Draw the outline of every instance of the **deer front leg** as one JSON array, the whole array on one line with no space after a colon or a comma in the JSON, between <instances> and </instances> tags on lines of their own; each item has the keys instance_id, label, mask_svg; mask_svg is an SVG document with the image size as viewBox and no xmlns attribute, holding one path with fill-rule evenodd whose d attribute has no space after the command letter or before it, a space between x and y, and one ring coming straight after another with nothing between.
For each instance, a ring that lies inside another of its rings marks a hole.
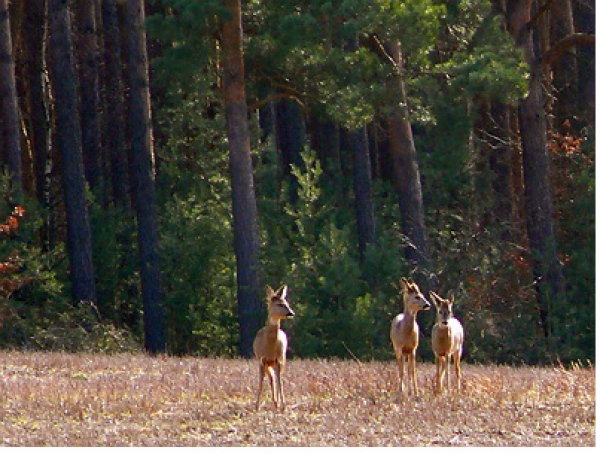
<instances>
[{"instance_id":1,"label":"deer front leg","mask_svg":"<svg viewBox=\"0 0 600 453\"><path fill-rule=\"evenodd\" d=\"M263 384L265 371L262 362L259 365L259 384L256 401L256 410L258 410L260 406L260 399L262 391Z\"/></svg>"},{"instance_id":2,"label":"deer front leg","mask_svg":"<svg viewBox=\"0 0 600 453\"><path fill-rule=\"evenodd\" d=\"M271 396L275 409L277 409L278 405L277 400L276 385L274 373L274 369L273 367L269 367L268 373L268 377L270 385Z\"/></svg>"},{"instance_id":3,"label":"deer front leg","mask_svg":"<svg viewBox=\"0 0 600 453\"><path fill-rule=\"evenodd\" d=\"M411 352L412 353L408 356L409 362L409 372L412 380L412 384L413 394L418 397L418 385L416 371L416 349Z\"/></svg>"},{"instance_id":4,"label":"deer front leg","mask_svg":"<svg viewBox=\"0 0 600 453\"><path fill-rule=\"evenodd\" d=\"M285 408L285 402L282 383L281 377L282 371L282 366L279 362L276 366L275 371L276 381L279 398L278 398L281 405L281 409L284 410Z\"/></svg>"},{"instance_id":5,"label":"deer front leg","mask_svg":"<svg viewBox=\"0 0 600 453\"><path fill-rule=\"evenodd\" d=\"M439 356L436 355L436 393L441 395L442 391L442 382L443 368L444 364L443 361L443 357Z\"/></svg>"},{"instance_id":6,"label":"deer front leg","mask_svg":"<svg viewBox=\"0 0 600 453\"><path fill-rule=\"evenodd\" d=\"M395 350L396 354L396 360L398 365L399 375L399 390L401 396L403 393L403 387L404 365L404 358L401 352Z\"/></svg>"},{"instance_id":7,"label":"deer front leg","mask_svg":"<svg viewBox=\"0 0 600 453\"><path fill-rule=\"evenodd\" d=\"M450 370L451 355L447 355L445 361L445 370L446 388L448 393L450 393L451 389L451 385Z\"/></svg>"},{"instance_id":8,"label":"deer front leg","mask_svg":"<svg viewBox=\"0 0 600 453\"><path fill-rule=\"evenodd\" d=\"M461 384L462 378L462 372L460 366L460 351L458 351L454 353L454 363L455 371L457 382L457 389L459 392L461 391L462 383Z\"/></svg>"}]
</instances>

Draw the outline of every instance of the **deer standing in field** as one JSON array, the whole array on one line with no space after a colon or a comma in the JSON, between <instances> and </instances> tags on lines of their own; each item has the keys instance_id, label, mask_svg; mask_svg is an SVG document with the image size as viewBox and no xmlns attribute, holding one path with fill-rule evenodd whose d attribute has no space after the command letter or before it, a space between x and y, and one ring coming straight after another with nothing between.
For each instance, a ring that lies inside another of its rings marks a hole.
<instances>
[{"instance_id":1,"label":"deer standing in field","mask_svg":"<svg viewBox=\"0 0 600 453\"><path fill-rule=\"evenodd\" d=\"M281 408L285 409L285 403L281 375L284 368L286 359L287 339L285 332L280 329L280 320L292 318L295 314L286 299L288 288L283 286L275 292L270 286L266 286L266 293L268 308L268 319L266 325L258 331L253 344L254 353L259 362L259 386L256 401L256 411L260 406L260 400L265 374L267 375L270 383L271 395L275 408L281 403Z\"/></svg>"},{"instance_id":2,"label":"deer standing in field","mask_svg":"<svg viewBox=\"0 0 600 453\"><path fill-rule=\"evenodd\" d=\"M400 393L402 396L404 384L404 362L407 361L407 367L408 375L407 382L409 395L411 392L411 386L409 381L412 380L412 389L415 395L418 395L418 390L415 361L416 359L416 351L419 341L419 328L416 318L419 311L430 309L430 304L422 294L417 284L411 279L402 278L400 283L403 294L404 312L397 315L392 322L390 335L399 369L399 387Z\"/></svg>"},{"instance_id":3,"label":"deer standing in field","mask_svg":"<svg viewBox=\"0 0 600 453\"><path fill-rule=\"evenodd\" d=\"M434 303L437 311L436 322L432 330L432 346L436 361L436 393L440 394L443 390L442 387L444 376L446 379L446 389L450 391L450 362L453 358L457 382L457 388L460 392L462 375L460 365L464 339L464 332L461 324L453 315L453 308L454 298L452 294L449 299L444 299L435 293L430 291L430 296Z\"/></svg>"}]
</instances>

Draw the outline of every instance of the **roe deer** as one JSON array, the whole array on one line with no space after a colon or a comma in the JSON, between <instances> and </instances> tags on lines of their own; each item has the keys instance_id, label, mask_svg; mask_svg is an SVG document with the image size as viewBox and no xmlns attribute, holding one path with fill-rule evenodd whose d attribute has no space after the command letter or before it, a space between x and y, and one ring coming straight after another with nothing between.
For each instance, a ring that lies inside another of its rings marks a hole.
<instances>
[{"instance_id":1,"label":"roe deer","mask_svg":"<svg viewBox=\"0 0 600 453\"><path fill-rule=\"evenodd\" d=\"M400 393L402 396L404 385L404 363L406 357L408 364L408 375L407 382L409 395L411 392L411 387L409 382L412 378L412 389L417 396L418 392L415 363L416 351L418 346L419 338L419 327L416 321L417 314L421 310L429 310L430 304L422 294L417 284L411 279L402 278L400 282L403 293L404 312L397 315L392 322L390 335L399 369L399 387Z\"/></svg>"},{"instance_id":2,"label":"roe deer","mask_svg":"<svg viewBox=\"0 0 600 453\"><path fill-rule=\"evenodd\" d=\"M432 346L436 361L436 393L442 393L442 384L445 376L447 390L450 391L450 377L449 368L451 359L453 358L455 371L457 380L457 389L461 390L461 374L460 363L462 352L464 337L463 328L461 324L453 315L453 309L454 298L452 294L449 299L444 299L434 292L430 292L430 296L436 307L437 311L436 322L432 330Z\"/></svg>"},{"instance_id":3,"label":"roe deer","mask_svg":"<svg viewBox=\"0 0 600 453\"><path fill-rule=\"evenodd\" d=\"M280 328L280 320L292 318L295 314L286 299L288 287L283 286L275 292L270 286L266 286L266 293L268 308L268 319L266 325L258 331L253 344L254 353L259 362L259 386L256 401L256 410L259 410L264 378L266 373L270 382L271 396L276 409L280 400L282 409L285 408L285 403L281 378L281 374L285 365L287 344L287 336Z\"/></svg>"}]
</instances>

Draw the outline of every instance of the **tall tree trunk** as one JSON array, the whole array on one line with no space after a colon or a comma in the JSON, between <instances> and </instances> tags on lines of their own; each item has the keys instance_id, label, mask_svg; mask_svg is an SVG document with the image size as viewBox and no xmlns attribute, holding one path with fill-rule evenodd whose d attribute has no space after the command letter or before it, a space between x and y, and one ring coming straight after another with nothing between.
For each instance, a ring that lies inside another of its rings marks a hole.
<instances>
[{"instance_id":1,"label":"tall tree trunk","mask_svg":"<svg viewBox=\"0 0 600 453\"><path fill-rule=\"evenodd\" d=\"M145 349L154 354L166 351L165 325L158 246L159 242L156 208L154 161L154 152L153 148L149 81L147 51L146 46L146 35L144 27L145 15L143 0L127 0L128 59L130 75L130 122L134 163L134 182L135 186L141 282L144 316Z\"/></svg>"},{"instance_id":2,"label":"tall tree trunk","mask_svg":"<svg viewBox=\"0 0 600 453\"><path fill-rule=\"evenodd\" d=\"M365 126L356 129L349 133L349 139L352 150L354 167L354 176L353 180L354 184L355 204L357 227L359 243L359 250L361 262L364 262L367 248L376 244L376 228L372 196L371 165L371 161L369 152L367 131Z\"/></svg>"},{"instance_id":3,"label":"tall tree trunk","mask_svg":"<svg viewBox=\"0 0 600 453\"><path fill-rule=\"evenodd\" d=\"M240 327L240 352L243 357L248 358L253 356L252 345L254 337L261 325L262 302L260 284L260 250L258 216L254 186L250 144L247 120L247 107L243 53L243 41L241 0L226 0L226 5L231 17L222 23L222 92L226 114L229 149L234 237L237 271L238 308Z\"/></svg>"},{"instance_id":4,"label":"tall tree trunk","mask_svg":"<svg viewBox=\"0 0 600 453\"><path fill-rule=\"evenodd\" d=\"M498 228L503 241L509 241L511 237L511 167L510 124L509 109L505 104L494 101L481 100L478 104L479 109L478 118L475 125L475 134L479 142L482 155L481 164L484 175L480 178L487 182L485 190L491 189L492 195L492 203L486 206L482 222L482 226L489 221L494 223Z\"/></svg>"},{"instance_id":5,"label":"tall tree trunk","mask_svg":"<svg viewBox=\"0 0 600 453\"><path fill-rule=\"evenodd\" d=\"M124 87L123 78L121 45L116 0L102 0L102 18L103 30L105 77L104 81L105 97L105 125L104 129L106 138L105 143L110 160L110 171L113 197L115 205L126 210L130 208L129 187L129 176L127 150L126 144L124 98L123 100Z\"/></svg>"},{"instance_id":6,"label":"tall tree trunk","mask_svg":"<svg viewBox=\"0 0 600 453\"><path fill-rule=\"evenodd\" d=\"M91 234L86 203L85 187L78 103L76 91L76 80L68 5L68 0L49 0L48 7L50 38L49 42L51 79L55 99L56 117L56 144L62 160L62 179L67 221L67 247L70 260L70 274L72 285L72 295L75 302L84 301L96 301L96 289L94 279L91 239Z\"/></svg>"},{"instance_id":7,"label":"tall tree trunk","mask_svg":"<svg viewBox=\"0 0 600 453\"><path fill-rule=\"evenodd\" d=\"M388 119L390 150L393 166L393 182L398 194L402 228L403 232L407 239L406 257L413 265L417 265L419 271L428 281L431 277L428 269L430 258L427 241L422 193L418 160L411 125L404 81L399 71L403 66L401 47L400 42L396 42L389 45L389 53L396 65L398 71L394 79L395 87L399 93L400 104L394 113Z\"/></svg>"},{"instance_id":8,"label":"tall tree trunk","mask_svg":"<svg viewBox=\"0 0 600 453\"><path fill-rule=\"evenodd\" d=\"M595 46L585 46L578 49L578 77L577 79L579 83L577 105L584 124L588 124L595 125L595 101L596 97L595 50ZM575 28L578 32L590 34L595 34L595 0L581 0L572 4L573 9Z\"/></svg>"},{"instance_id":9,"label":"tall tree trunk","mask_svg":"<svg viewBox=\"0 0 600 453\"><path fill-rule=\"evenodd\" d=\"M570 47L552 67L553 79L552 81L556 98L553 111L555 119L555 125L558 126L568 119L572 120L576 111L578 83L577 64L577 55L575 47ZM566 37L575 34L573 18L572 4L571 0L554 0L551 4L551 13L550 34L551 44L555 44Z\"/></svg>"},{"instance_id":10,"label":"tall tree trunk","mask_svg":"<svg viewBox=\"0 0 600 453\"><path fill-rule=\"evenodd\" d=\"M49 133L47 107L45 100L44 79L44 39L46 0L31 0L26 3L23 34L28 38L23 40L24 46L26 73L28 92L28 106L30 118L29 127L32 146L36 198L41 206L48 208L50 203L49 194L48 174L47 169L49 155L48 143Z\"/></svg>"},{"instance_id":11,"label":"tall tree trunk","mask_svg":"<svg viewBox=\"0 0 600 453\"><path fill-rule=\"evenodd\" d=\"M75 3L77 31L76 46L79 63L80 85L80 92L81 100L80 107L84 166L86 178L91 190L95 191L101 174L100 167L100 157L101 147L98 111L99 101L99 85L98 76L99 72L97 35L96 24L96 0L79 0Z\"/></svg>"},{"instance_id":12,"label":"tall tree trunk","mask_svg":"<svg viewBox=\"0 0 600 453\"><path fill-rule=\"evenodd\" d=\"M299 167L302 163L302 159L301 154L304 148L305 135L304 130L304 119L301 108L297 103L289 99L283 99L276 102L275 110L276 122L276 144L281 156L282 162L283 177L289 181L290 187L289 197L292 202L297 201L298 180L291 172L292 166Z\"/></svg>"},{"instance_id":13,"label":"tall tree trunk","mask_svg":"<svg viewBox=\"0 0 600 453\"><path fill-rule=\"evenodd\" d=\"M341 179L342 171L340 157L340 149L341 143L340 128L338 124L327 118L323 118L322 112L312 112L310 122L310 130L311 148L316 150L317 156L321 164L325 178L330 181L336 181L341 187L343 185Z\"/></svg>"},{"instance_id":14,"label":"tall tree trunk","mask_svg":"<svg viewBox=\"0 0 600 453\"><path fill-rule=\"evenodd\" d=\"M267 141L267 139L273 135L275 128L275 106L274 102L269 102L259 108L259 124L261 132L260 137L260 142L263 143Z\"/></svg>"},{"instance_id":15,"label":"tall tree trunk","mask_svg":"<svg viewBox=\"0 0 600 453\"><path fill-rule=\"evenodd\" d=\"M549 317L553 302L558 303L565 300L565 284L561 267L558 261L553 218L554 212L552 190L550 183L550 163L547 144L547 120L544 108L543 77L532 29L531 16L532 0L509 0L507 4L507 22L509 31L523 51L530 70L529 92L526 98L521 100L518 107L519 123L523 152L523 171L525 190L525 201L527 209L527 224L535 286L537 293L541 324L546 338L551 336L551 323Z\"/></svg>"},{"instance_id":16,"label":"tall tree trunk","mask_svg":"<svg viewBox=\"0 0 600 453\"><path fill-rule=\"evenodd\" d=\"M20 120L15 74L15 59L12 42L8 5L8 0L0 0L0 93L1 113L0 126L2 126L4 151L4 156L10 179L11 201L18 204L22 202L23 195L22 180Z\"/></svg>"}]
</instances>

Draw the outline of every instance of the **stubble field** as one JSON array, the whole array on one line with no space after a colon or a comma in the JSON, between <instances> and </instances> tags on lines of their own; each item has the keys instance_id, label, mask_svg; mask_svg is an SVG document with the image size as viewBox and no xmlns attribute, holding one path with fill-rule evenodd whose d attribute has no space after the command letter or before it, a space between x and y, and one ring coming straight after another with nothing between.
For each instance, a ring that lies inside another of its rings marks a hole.
<instances>
[{"instance_id":1,"label":"stubble field","mask_svg":"<svg viewBox=\"0 0 600 453\"><path fill-rule=\"evenodd\" d=\"M0 446L589 446L595 446L595 368L546 368L463 365L464 385L462 393L442 397L433 395L434 364L418 364L421 395L416 398L399 398L397 391L397 369L394 362L373 362L294 360L289 362L284 378L288 408L283 412L275 411L265 390L261 411L254 410L258 371L256 362L237 359L150 357L143 355L101 355L1 352L0 357Z\"/></svg>"}]
</instances>

